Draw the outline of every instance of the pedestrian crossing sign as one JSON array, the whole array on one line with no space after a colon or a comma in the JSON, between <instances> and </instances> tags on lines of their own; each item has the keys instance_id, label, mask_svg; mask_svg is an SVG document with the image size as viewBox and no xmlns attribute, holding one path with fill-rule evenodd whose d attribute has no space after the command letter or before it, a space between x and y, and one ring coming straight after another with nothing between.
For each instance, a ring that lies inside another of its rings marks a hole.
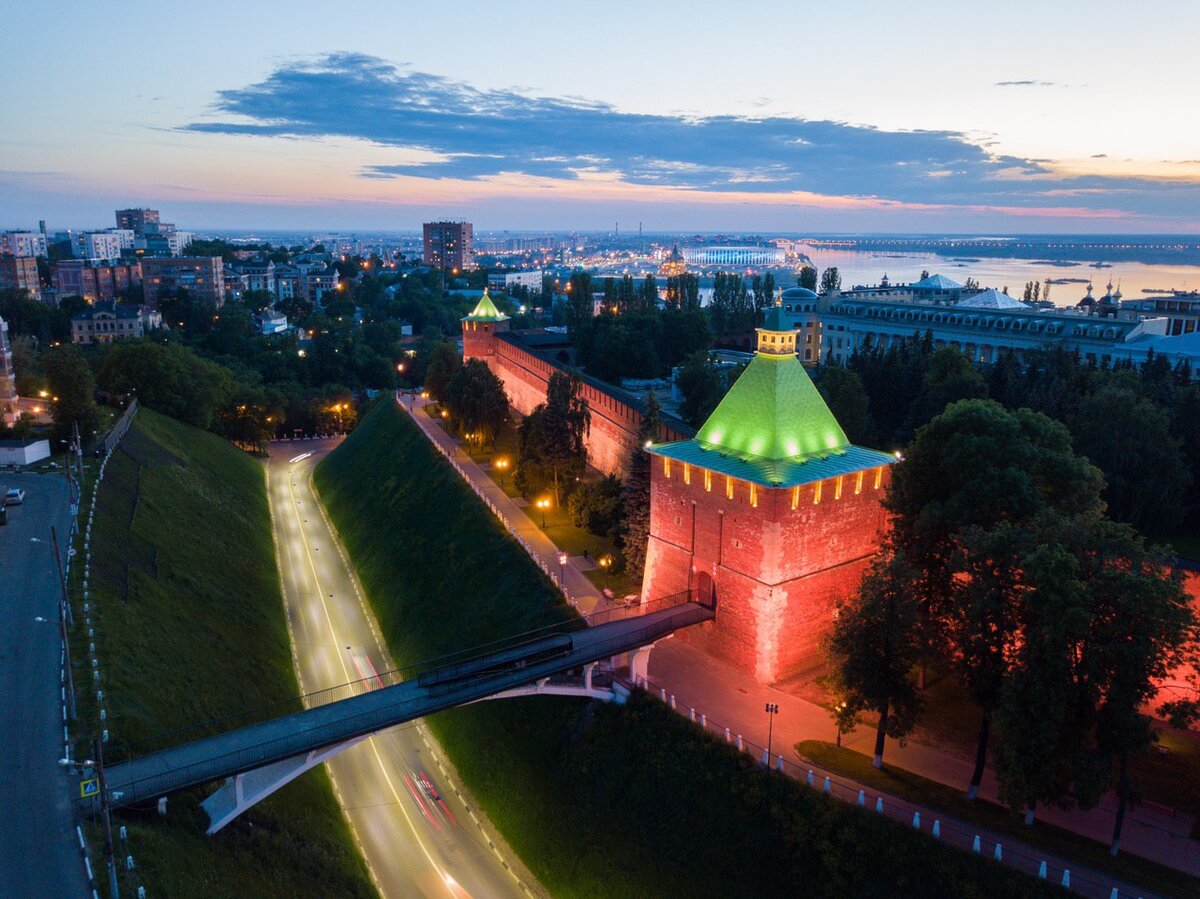
<instances>
[{"instance_id":1,"label":"pedestrian crossing sign","mask_svg":"<svg viewBox=\"0 0 1200 899\"><path fill-rule=\"evenodd\" d=\"M98 795L100 790L98 779L94 778L81 781L80 786L80 792L81 798L86 798Z\"/></svg>"}]
</instances>

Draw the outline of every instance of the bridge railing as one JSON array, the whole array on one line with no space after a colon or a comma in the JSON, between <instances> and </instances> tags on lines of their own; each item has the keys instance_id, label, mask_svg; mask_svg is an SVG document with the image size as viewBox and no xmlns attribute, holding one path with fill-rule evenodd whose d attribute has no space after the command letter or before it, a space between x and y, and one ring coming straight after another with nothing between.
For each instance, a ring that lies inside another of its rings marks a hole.
<instances>
[{"instance_id":1,"label":"bridge railing","mask_svg":"<svg viewBox=\"0 0 1200 899\"><path fill-rule=\"evenodd\" d=\"M565 666L563 658L536 662L488 677L464 682L460 690L440 693L435 698L424 692L341 718L323 717L310 725L275 738L258 741L184 765L173 765L166 752L156 761L153 756L110 768L107 780L112 803L119 805L142 801L200 783L212 781L400 724L415 718L456 706L592 661L625 652L708 617L708 610L688 606L635 630L626 630L598 641L589 638L585 657L573 657ZM130 763L151 769L161 766L161 770L136 776L129 768ZM229 733L207 739L228 739Z\"/></svg>"}]
</instances>

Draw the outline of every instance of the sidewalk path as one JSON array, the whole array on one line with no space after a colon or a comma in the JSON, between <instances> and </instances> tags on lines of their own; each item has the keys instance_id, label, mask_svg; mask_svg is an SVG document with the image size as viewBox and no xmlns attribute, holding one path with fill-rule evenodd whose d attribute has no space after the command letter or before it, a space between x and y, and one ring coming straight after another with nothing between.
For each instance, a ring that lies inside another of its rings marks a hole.
<instances>
[{"instance_id":1,"label":"sidewalk path","mask_svg":"<svg viewBox=\"0 0 1200 899\"><path fill-rule=\"evenodd\" d=\"M811 767L821 789L825 775L830 775L830 792L854 803L861 788L871 808L881 793L840 776L800 763L792 747L803 739L832 740L836 733L827 711L807 700L766 685L677 639L660 640L651 656L648 688L674 704L676 712L705 722L720 735L728 727L730 738L761 760L767 740L766 701L779 704L773 727L771 765L803 779ZM995 845L1002 844L1002 861L1036 876L1041 861L1047 861L1047 877L1061 883L1064 870L1069 870L1070 885L1076 892L1108 899L1114 886L1121 897L1149 897L1153 894L1005 837L889 796L883 796L884 814L910 822L915 811L926 833L938 819L943 839L969 849L975 835L980 836L980 851L994 857ZM559 549L514 500L424 411L427 401L399 394L396 402L446 456L553 580L558 583ZM1200 844L1188 837L1193 816L1165 814L1143 807L1128 812L1121 845L1125 851L1200 877ZM885 762L943 784L966 789L973 765L963 758L911 741L904 747L889 739L885 752ZM1112 832L1115 800L1110 797L1099 808L1086 812L1039 808L1039 819L1107 844ZM568 598L583 615L606 610L613 606L572 562L562 569ZM861 726L843 739L843 745L870 756L873 750L874 728ZM996 802L998 785L989 768L981 786L980 797Z\"/></svg>"},{"instance_id":2,"label":"sidewalk path","mask_svg":"<svg viewBox=\"0 0 1200 899\"><path fill-rule=\"evenodd\" d=\"M424 411L429 402L406 394L398 395L397 403L422 430L431 441L455 466L473 489L492 509L545 572L563 591L569 602L583 615L606 611L613 605L586 576L577 564L581 559L569 558L566 564L559 564L560 550L545 534L522 507L491 479L487 472L464 451L457 440L449 435Z\"/></svg>"}]
</instances>

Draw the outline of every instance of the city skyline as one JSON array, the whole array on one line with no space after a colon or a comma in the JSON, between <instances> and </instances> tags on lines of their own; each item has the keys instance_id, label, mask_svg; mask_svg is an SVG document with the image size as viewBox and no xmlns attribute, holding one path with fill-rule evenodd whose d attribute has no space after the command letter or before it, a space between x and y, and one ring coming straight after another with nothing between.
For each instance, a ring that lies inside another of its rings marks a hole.
<instances>
[{"instance_id":1,"label":"city skyline","mask_svg":"<svg viewBox=\"0 0 1200 899\"><path fill-rule=\"evenodd\" d=\"M416 228L423 219L469 218L482 230L539 228L595 230L641 222L649 232L701 230L935 232L1188 233L1200 229L1199 124L1180 115L1198 84L1181 50L1200 12L1153 2L1112 36L1115 3L1092 4L1084 21L1076 11L1021 4L963 15L941 1L864 17L846 10L668 4L649 9L617 3L600 14L567 8L534 16L520 3L499 15L477 4L459 4L444 12L366 4L335 20L317 6L242 10L220 2L193 11L134 3L122 17L78 3L49 30L36 16L11 23L9 59L28 79L3 99L5 227L102 225L116 205L166 206L195 228ZM137 21L140 67L123 72L113 50L129 39L129 21Z\"/></svg>"}]
</instances>

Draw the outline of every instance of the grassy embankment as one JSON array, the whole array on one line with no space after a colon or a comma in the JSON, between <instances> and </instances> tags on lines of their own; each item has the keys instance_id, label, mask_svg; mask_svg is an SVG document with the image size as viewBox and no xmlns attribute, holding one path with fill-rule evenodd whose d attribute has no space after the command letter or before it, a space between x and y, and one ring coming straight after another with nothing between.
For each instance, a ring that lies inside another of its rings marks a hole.
<instances>
[{"instance_id":1,"label":"grassy embankment","mask_svg":"<svg viewBox=\"0 0 1200 899\"><path fill-rule=\"evenodd\" d=\"M931 807L945 814L1038 847L1050 853L1074 860L1164 895L1184 897L1200 895L1200 880L1184 873L1137 857L1125 852L1113 859L1105 845L1042 821L1029 828L1024 827L1021 815L983 799L967 801L964 791L892 766L875 769L871 758L854 751L821 741L804 741L796 745L797 753L815 765L903 799Z\"/></svg>"},{"instance_id":2,"label":"grassy embankment","mask_svg":"<svg viewBox=\"0 0 1200 899\"><path fill-rule=\"evenodd\" d=\"M906 828L837 803L770 772L640 693L626 707L544 697L480 704L432 716L430 724L472 792L527 865L553 894L560 897L896 896L909 894L978 897L1057 895L1057 889L934 842ZM383 402L317 470L316 482L354 561L393 653L401 665L564 618L568 613L548 582L401 411Z\"/></svg>"},{"instance_id":3,"label":"grassy embankment","mask_svg":"<svg viewBox=\"0 0 1200 899\"><path fill-rule=\"evenodd\" d=\"M611 538L592 533L576 525L569 509L553 504L545 513L543 531L555 545L572 556L580 556L587 552L593 560L609 555L617 559L622 551ZM518 455L518 438L515 426L507 422L497 437L494 447L490 442L482 445L472 441L462 441L462 448L507 495L515 499L522 499L521 493L515 487L512 467ZM607 573L596 566L584 573L597 588L610 589L615 597L639 593L641 586L640 578L634 579L627 572ZM428 406L428 414L448 432L454 434L447 423L439 416L435 407ZM541 527L542 513L530 507L529 514L532 521ZM600 480L600 473L589 468L585 476L586 480ZM493 463L500 458L508 463L507 469L494 468Z\"/></svg>"},{"instance_id":4,"label":"grassy embankment","mask_svg":"<svg viewBox=\"0 0 1200 899\"><path fill-rule=\"evenodd\" d=\"M276 711L296 710L299 702L275 560L263 466L219 438L144 409L108 465L99 493L93 544L91 599L96 603L95 630L107 698L110 763L123 755L122 744L258 706L274 705ZM212 786L172 796L165 819L152 810L121 811L140 873L151 895L178 897L290 897L371 896L376 894L322 767L298 779L212 837L203 835L208 819L199 805ZM177 738L190 739L222 729L209 724Z\"/></svg>"}]
</instances>

